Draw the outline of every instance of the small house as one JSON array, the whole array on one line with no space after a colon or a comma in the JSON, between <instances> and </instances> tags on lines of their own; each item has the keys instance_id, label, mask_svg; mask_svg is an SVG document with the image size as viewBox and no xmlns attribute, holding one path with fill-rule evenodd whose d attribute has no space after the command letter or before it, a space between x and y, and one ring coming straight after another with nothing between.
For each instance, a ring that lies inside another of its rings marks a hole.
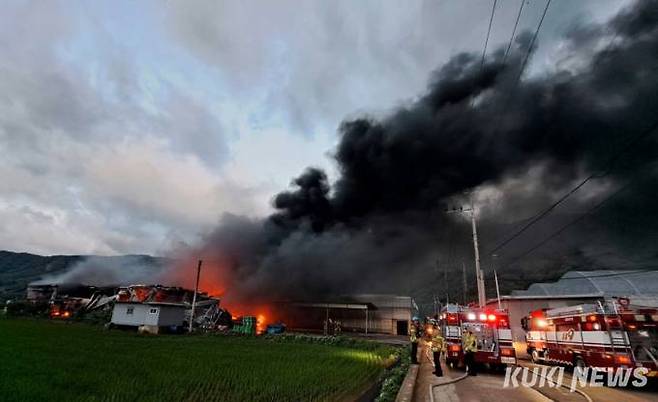
<instances>
[{"instance_id":1,"label":"small house","mask_svg":"<svg viewBox=\"0 0 658 402\"><path fill-rule=\"evenodd\" d=\"M112 312L111 324L115 326L130 326L153 333L158 333L162 328L182 327L186 317L186 312L187 308L185 304L149 302L145 303L137 302L116 302Z\"/></svg>"}]
</instances>

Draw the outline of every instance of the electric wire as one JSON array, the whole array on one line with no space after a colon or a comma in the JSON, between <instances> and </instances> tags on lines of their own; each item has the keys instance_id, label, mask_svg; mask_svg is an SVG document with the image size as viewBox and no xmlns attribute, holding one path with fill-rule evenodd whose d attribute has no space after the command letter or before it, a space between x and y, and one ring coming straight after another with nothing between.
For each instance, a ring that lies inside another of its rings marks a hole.
<instances>
[{"instance_id":1,"label":"electric wire","mask_svg":"<svg viewBox=\"0 0 658 402\"><path fill-rule=\"evenodd\" d=\"M518 84L524 71L528 61L533 49L541 28L549 7L552 0L548 0L544 9L540 20L529 45L518 75L516 82Z\"/></svg>"},{"instance_id":2,"label":"electric wire","mask_svg":"<svg viewBox=\"0 0 658 402\"><path fill-rule=\"evenodd\" d=\"M577 217L561 227L550 235L546 237L524 252L518 255L506 263L501 270L509 267L523 258L541 247L561 234L572 226L580 222L589 216L595 213L628 188L637 181L637 178L629 181L607 196L595 205Z\"/></svg>"},{"instance_id":3,"label":"electric wire","mask_svg":"<svg viewBox=\"0 0 658 402\"><path fill-rule=\"evenodd\" d=\"M502 64L505 65L515 37L516 32L520 19L526 0L521 0L521 2L515 23L513 29L507 48L505 52Z\"/></svg>"},{"instance_id":4,"label":"electric wire","mask_svg":"<svg viewBox=\"0 0 658 402\"><path fill-rule=\"evenodd\" d=\"M593 179L603 177L610 173L617 160L636 145L640 141L654 132L658 127L658 119L650 126L628 142L620 151L615 154L605 163L606 169L602 172L596 172L589 175L548 207L535 215L524 225L520 229L500 243L486 254L492 254L498 251L518 237L533 225L542 219L568 198L575 193L586 184Z\"/></svg>"},{"instance_id":5,"label":"electric wire","mask_svg":"<svg viewBox=\"0 0 658 402\"><path fill-rule=\"evenodd\" d=\"M491 31L493 21L495 13L497 2L497 0L494 0L491 12L487 33L483 50L481 60L480 67L480 71L482 71L484 65L485 57L487 49Z\"/></svg>"}]
</instances>

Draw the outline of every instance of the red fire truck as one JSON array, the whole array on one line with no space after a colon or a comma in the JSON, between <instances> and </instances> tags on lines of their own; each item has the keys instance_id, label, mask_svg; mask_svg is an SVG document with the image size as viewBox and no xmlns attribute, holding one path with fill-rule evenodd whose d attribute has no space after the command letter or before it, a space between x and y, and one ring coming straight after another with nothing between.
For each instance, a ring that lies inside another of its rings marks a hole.
<instances>
[{"instance_id":1,"label":"red fire truck","mask_svg":"<svg viewBox=\"0 0 658 402\"><path fill-rule=\"evenodd\" d=\"M501 368L508 364L516 364L515 352L513 346L508 314L506 310L466 307L449 303L441 312L439 323L447 343L446 363L455 367L464 366L464 356L462 348L462 337L465 331L469 330L476 335L478 349L475 355L475 361L482 364L487 364L493 368Z\"/></svg>"},{"instance_id":2,"label":"red fire truck","mask_svg":"<svg viewBox=\"0 0 658 402\"><path fill-rule=\"evenodd\" d=\"M628 299L609 299L602 302L566 307L532 311L530 315L522 319L522 325L526 332L527 351L533 361L581 367L612 368L624 368L645 367L650 370L647 376L652 377L658 376L658 308L631 304Z\"/></svg>"}]
</instances>

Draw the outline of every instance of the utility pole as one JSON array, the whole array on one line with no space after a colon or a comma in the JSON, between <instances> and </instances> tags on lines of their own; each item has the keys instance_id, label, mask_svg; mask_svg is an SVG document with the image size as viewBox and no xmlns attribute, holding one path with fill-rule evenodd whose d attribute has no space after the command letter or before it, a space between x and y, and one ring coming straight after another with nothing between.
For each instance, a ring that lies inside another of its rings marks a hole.
<instances>
[{"instance_id":1,"label":"utility pole","mask_svg":"<svg viewBox=\"0 0 658 402\"><path fill-rule=\"evenodd\" d=\"M202 262L201 258L198 262L196 280L194 295L193 294L192 308L190 316L189 329L189 333L191 333L193 328L193 324L195 312L197 296L199 285L200 275L202 263Z\"/></svg>"},{"instance_id":2,"label":"utility pole","mask_svg":"<svg viewBox=\"0 0 658 402\"><path fill-rule=\"evenodd\" d=\"M433 300L432 304L433 310L434 313L437 309L438 308L437 305L436 295L434 293L433 295Z\"/></svg>"},{"instance_id":3,"label":"utility pole","mask_svg":"<svg viewBox=\"0 0 658 402\"><path fill-rule=\"evenodd\" d=\"M449 296L448 283L448 279L447 264L444 264L444 283L446 302L446 306L449 302Z\"/></svg>"},{"instance_id":4,"label":"utility pole","mask_svg":"<svg viewBox=\"0 0 658 402\"><path fill-rule=\"evenodd\" d=\"M480 267L480 261L479 252L477 231L476 222L474 200L471 194L471 218L474 250L475 262L478 295L479 307L482 308L486 305L486 297L484 281L483 275L482 271Z\"/></svg>"},{"instance_id":5,"label":"utility pole","mask_svg":"<svg viewBox=\"0 0 658 402\"><path fill-rule=\"evenodd\" d=\"M486 294L483 274L480 265L480 258L479 254L478 241L474 200L472 193L471 196L471 207L465 209L462 207L446 211L447 213L456 212L460 213L467 212L471 212L471 220L473 241L476 273L476 281L478 293L478 303L481 308L485 306L486 302Z\"/></svg>"},{"instance_id":6,"label":"utility pole","mask_svg":"<svg viewBox=\"0 0 658 402\"><path fill-rule=\"evenodd\" d=\"M501 297L500 296L499 284L495 267L495 261L498 256L497 254L492 254L491 257L491 266L492 270L494 273L495 284L496 288L496 292L498 304L498 309L502 309Z\"/></svg>"},{"instance_id":7,"label":"utility pole","mask_svg":"<svg viewBox=\"0 0 658 402\"><path fill-rule=\"evenodd\" d=\"M465 264L462 260L462 267L463 287L463 301L464 305L466 305L467 299L467 284L466 269Z\"/></svg>"},{"instance_id":8,"label":"utility pole","mask_svg":"<svg viewBox=\"0 0 658 402\"><path fill-rule=\"evenodd\" d=\"M502 306L500 294L498 280L496 270L494 270L494 274L496 289L498 305L499 310L500 309L502 309Z\"/></svg>"}]
</instances>

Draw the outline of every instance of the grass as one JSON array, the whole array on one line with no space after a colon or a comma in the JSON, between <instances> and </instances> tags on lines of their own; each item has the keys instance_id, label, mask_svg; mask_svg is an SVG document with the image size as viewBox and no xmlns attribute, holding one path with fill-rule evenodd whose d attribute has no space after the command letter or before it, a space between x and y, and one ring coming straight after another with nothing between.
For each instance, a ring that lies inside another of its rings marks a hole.
<instances>
[{"instance_id":1,"label":"grass","mask_svg":"<svg viewBox=\"0 0 658 402\"><path fill-rule=\"evenodd\" d=\"M386 377L381 387L380 392L375 402L391 402L395 401L398 392L408 372L411 361L409 348L400 349L400 360L398 364L388 370Z\"/></svg>"},{"instance_id":2,"label":"grass","mask_svg":"<svg viewBox=\"0 0 658 402\"><path fill-rule=\"evenodd\" d=\"M351 343L347 346L304 341L291 337L280 339L247 338L230 336L195 336L173 335L147 336L75 323L69 324L37 320L0 318L0 398L4 401L42 400L79 401L104 400L113 401L144 400L260 401L347 400L353 399L380 377L394 350L388 347Z\"/></svg>"}]
</instances>

